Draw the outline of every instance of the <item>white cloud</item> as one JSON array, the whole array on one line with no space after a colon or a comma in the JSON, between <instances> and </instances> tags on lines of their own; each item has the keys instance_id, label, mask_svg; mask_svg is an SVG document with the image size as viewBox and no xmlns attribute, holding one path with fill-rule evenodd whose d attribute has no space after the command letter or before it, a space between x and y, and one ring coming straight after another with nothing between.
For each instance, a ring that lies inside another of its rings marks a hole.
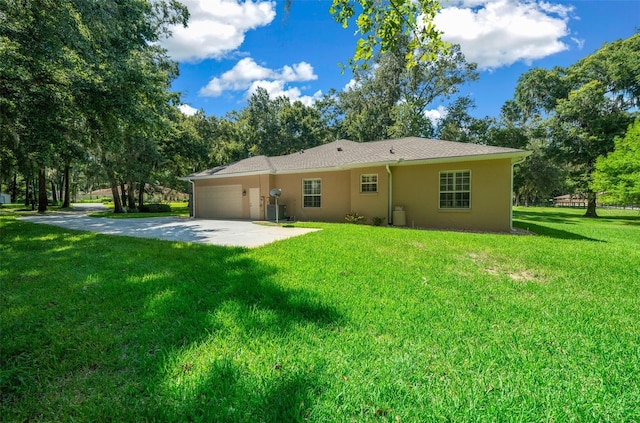
<instances>
[{"instance_id":1,"label":"white cloud","mask_svg":"<svg viewBox=\"0 0 640 423\"><path fill-rule=\"evenodd\" d=\"M322 91L318 90L312 96L302 95L300 89L296 87L286 88L285 81L281 80L270 81L266 80L260 80L258 81L253 81L246 93L246 97L250 96L260 87L266 90L271 99L283 96L288 98L292 101L299 101L307 106L311 106L316 101L322 97Z\"/></svg>"},{"instance_id":2,"label":"white cloud","mask_svg":"<svg viewBox=\"0 0 640 423\"><path fill-rule=\"evenodd\" d=\"M574 7L541 1L490 0L455 0L448 3L449 7L444 8L434 19L435 26L443 32L443 39L460 45L468 61L477 62L480 69L488 69L511 65L518 61L530 62L559 52L569 48L561 39L569 35L568 22Z\"/></svg>"},{"instance_id":3,"label":"white cloud","mask_svg":"<svg viewBox=\"0 0 640 423\"><path fill-rule=\"evenodd\" d=\"M190 13L189 26L185 28L178 26L172 28L173 36L160 42L168 50L170 55L174 60L180 61L197 62L209 58L219 58L236 49L244 42L245 33L250 30L270 24L276 16L275 1L255 0L182 0L183 4L188 8Z\"/></svg>"},{"instance_id":4,"label":"white cloud","mask_svg":"<svg viewBox=\"0 0 640 423\"><path fill-rule=\"evenodd\" d=\"M344 86L343 91L347 91L352 90L357 88L361 85L360 82L353 78Z\"/></svg>"},{"instance_id":5,"label":"white cloud","mask_svg":"<svg viewBox=\"0 0 640 423\"><path fill-rule=\"evenodd\" d=\"M448 112L447 108L443 106L439 106L435 109L427 110L424 113L425 117L427 117L432 123L435 127L439 122L439 121L443 119L447 116Z\"/></svg>"},{"instance_id":6,"label":"white cloud","mask_svg":"<svg viewBox=\"0 0 640 423\"><path fill-rule=\"evenodd\" d=\"M294 101L301 101L308 106L321 97L322 92L318 91L311 96L302 95L300 88L287 86L288 83L310 81L318 79L312 66L306 62L301 62L290 66L286 65L280 69L270 69L258 64L251 58L243 58L233 68L225 72L219 77L212 78L207 85L199 91L199 96L214 97L220 96L224 91L245 91L245 97L248 97L255 92L258 87L264 88L272 98L284 95Z\"/></svg>"},{"instance_id":7,"label":"white cloud","mask_svg":"<svg viewBox=\"0 0 640 423\"><path fill-rule=\"evenodd\" d=\"M185 104L182 104L178 106L179 109L184 115L191 116L195 115L199 110L189 105Z\"/></svg>"}]
</instances>

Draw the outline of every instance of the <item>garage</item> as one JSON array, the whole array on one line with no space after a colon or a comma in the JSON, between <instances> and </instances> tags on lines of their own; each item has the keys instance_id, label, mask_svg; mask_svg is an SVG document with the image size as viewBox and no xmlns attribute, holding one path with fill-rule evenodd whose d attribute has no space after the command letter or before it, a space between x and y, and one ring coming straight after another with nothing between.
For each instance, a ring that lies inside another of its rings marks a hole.
<instances>
[{"instance_id":1,"label":"garage","mask_svg":"<svg viewBox=\"0 0 640 423\"><path fill-rule=\"evenodd\" d=\"M202 218L233 219L242 218L242 185L227 185L223 186L215 186L199 187L197 196L198 202L197 206L198 212L197 217Z\"/></svg>"}]
</instances>

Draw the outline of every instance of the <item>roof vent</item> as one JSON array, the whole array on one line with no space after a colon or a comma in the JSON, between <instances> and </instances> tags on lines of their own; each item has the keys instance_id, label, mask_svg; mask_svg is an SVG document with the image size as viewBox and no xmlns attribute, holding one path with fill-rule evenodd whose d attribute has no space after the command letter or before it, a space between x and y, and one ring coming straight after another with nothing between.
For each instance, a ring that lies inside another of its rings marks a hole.
<instances>
[{"instance_id":1,"label":"roof vent","mask_svg":"<svg viewBox=\"0 0 640 423\"><path fill-rule=\"evenodd\" d=\"M341 147L337 147L337 151L343 151L343 148Z\"/></svg>"},{"instance_id":2,"label":"roof vent","mask_svg":"<svg viewBox=\"0 0 640 423\"><path fill-rule=\"evenodd\" d=\"M304 149L302 149L298 152L301 154L303 154L305 152Z\"/></svg>"},{"instance_id":3,"label":"roof vent","mask_svg":"<svg viewBox=\"0 0 640 423\"><path fill-rule=\"evenodd\" d=\"M395 154L394 148L392 147L389 151L391 154Z\"/></svg>"}]
</instances>

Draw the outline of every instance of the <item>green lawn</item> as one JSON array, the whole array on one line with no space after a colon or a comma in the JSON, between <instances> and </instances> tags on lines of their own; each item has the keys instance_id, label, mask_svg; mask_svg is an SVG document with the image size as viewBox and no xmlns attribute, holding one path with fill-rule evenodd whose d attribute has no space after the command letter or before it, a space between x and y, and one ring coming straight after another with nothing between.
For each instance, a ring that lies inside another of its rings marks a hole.
<instances>
[{"instance_id":1,"label":"green lawn","mask_svg":"<svg viewBox=\"0 0 640 423\"><path fill-rule=\"evenodd\" d=\"M637 212L601 211L601 220L580 219L581 210L517 209L514 224L539 236L424 231L343 224L316 224L324 230L252 250L99 235L16 221L11 211L0 217L0 416L2 421L135 421L276 422L299 421L329 422L520 421L640 421L640 217Z\"/></svg>"}]
</instances>

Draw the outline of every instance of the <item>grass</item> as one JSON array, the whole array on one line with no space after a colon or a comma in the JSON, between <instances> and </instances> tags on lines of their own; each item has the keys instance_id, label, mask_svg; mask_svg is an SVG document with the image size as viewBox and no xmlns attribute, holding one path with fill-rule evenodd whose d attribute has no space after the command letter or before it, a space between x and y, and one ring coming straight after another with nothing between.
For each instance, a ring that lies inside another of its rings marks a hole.
<instances>
[{"instance_id":1,"label":"grass","mask_svg":"<svg viewBox=\"0 0 640 423\"><path fill-rule=\"evenodd\" d=\"M102 217L118 219L139 218L162 217L174 216L181 217L189 217L189 210L188 203L184 202L174 202L170 204L171 208L171 212L143 213L138 212L132 213L121 213L117 214L113 213L113 203L108 203L104 205L109 208L110 206L111 210L102 212L95 212L89 213L89 217Z\"/></svg>"},{"instance_id":2,"label":"grass","mask_svg":"<svg viewBox=\"0 0 640 423\"><path fill-rule=\"evenodd\" d=\"M252 250L99 235L17 221L12 211L0 216L0 414L5 421L285 421L344 422L505 421L639 421L640 415L640 217L636 212L602 211L603 219L580 219L581 210L517 209L513 220L517 226L540 234L527 236L426 231L343 224L315 224L324 230Z\"/></svg>"}]
</instances>

